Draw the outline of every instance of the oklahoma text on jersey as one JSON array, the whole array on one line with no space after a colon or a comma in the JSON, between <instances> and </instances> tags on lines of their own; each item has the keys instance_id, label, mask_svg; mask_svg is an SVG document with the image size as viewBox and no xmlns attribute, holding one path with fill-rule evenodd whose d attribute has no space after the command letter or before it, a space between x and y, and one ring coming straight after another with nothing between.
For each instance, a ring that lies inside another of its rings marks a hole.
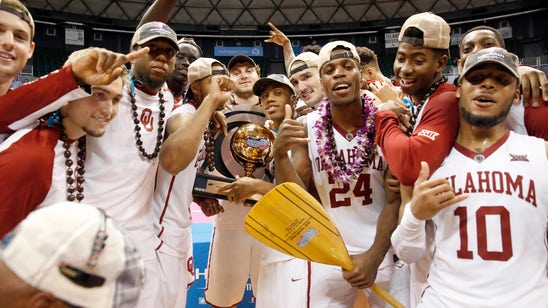
<instances>
[{"instance_id":1,"label":"oklahoma text on jersey","mask_svg":"<svg viewBox=\"0 0 548 308\"><path fill-rule=\"evenodd\" d=\"M475 172L467 172L464 187L455 187L456 177L457 176L453 175L447 178L450 182L455 191L456 196L464 193L492 193L512 195L521 199L529 203L535 207L537 207L535 184L533 180L520 175L515 176L507 172L495 171L479 171Z\"/></svg>"},{"instance_id":2,"label":"oklahoma text on jersey","mask_svg":"<svg viewBox=\"0 0 548 308\"><path fill-rule=\"evenodd\" d=\"M376 154L371 156L364 167L364 169L370 169L382 171L384 166L384 162L382 156ZM355 149L340 149L338 155L342 160L345 165L352 164L356 158ZM316 164L317 170L324 171L324 170L320 162L320 158L316 157L313 162Z\"/></svg>"}]
</instances>

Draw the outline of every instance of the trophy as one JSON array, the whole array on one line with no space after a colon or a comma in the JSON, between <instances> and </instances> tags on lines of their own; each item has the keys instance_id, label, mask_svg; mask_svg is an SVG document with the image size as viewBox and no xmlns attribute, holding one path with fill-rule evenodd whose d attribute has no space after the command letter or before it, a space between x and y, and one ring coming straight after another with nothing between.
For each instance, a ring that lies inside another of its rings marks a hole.
<instances>
[{"instance_id":1,"label":"trophy","mask_svg":"<svg viewBox=\"0 0 548 308\"><path fill-rule=\"evenodd\" d=\"M236 130L232 137L231 144L231 150L235 158L244 168L246 177L253 177L253 173L257 167L264 167L272 158L272 147L275 137L273 133L262 125L253 123L249 123L241 126Z\"/></svg>"},{"instance_id":2,"label":"trophy","mask_svg":"<svg viewBox=\"0 0 548 308\"><path fill-rule=\"evenodd\" d=\"M246 176L256 178L270 177L270 173L266 167L272 156L272 145L275 139L274 134L263 125L266 119L261 107L252 105L235 105L232 110L225 112L228 134L219 136L214 142L214 151L213 155L215 167L214 171L207 173L203 170L198 171L194 185L193 194L198 196L222 199L227 199L226 195L218 191L218 188L235 180L236 176ZM245 203L255 203L257 199L253 197Z\"/></svg>"}]
</instances>

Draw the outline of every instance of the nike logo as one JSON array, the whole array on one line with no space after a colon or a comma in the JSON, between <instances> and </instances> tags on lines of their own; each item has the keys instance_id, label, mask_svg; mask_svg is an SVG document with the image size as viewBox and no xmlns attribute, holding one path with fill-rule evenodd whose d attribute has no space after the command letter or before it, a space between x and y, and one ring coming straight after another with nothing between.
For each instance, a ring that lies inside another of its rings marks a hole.
<instances>
[{"instance_id":1,"label":"nike logo","mask_svg":"<svg viewBox=\"0 0 548 308\"><path fill-rule=\"evenodd\" d=\"M294 282L304 279L302 278L291 278L291 281Z\"/></svg>"}]
</instances>

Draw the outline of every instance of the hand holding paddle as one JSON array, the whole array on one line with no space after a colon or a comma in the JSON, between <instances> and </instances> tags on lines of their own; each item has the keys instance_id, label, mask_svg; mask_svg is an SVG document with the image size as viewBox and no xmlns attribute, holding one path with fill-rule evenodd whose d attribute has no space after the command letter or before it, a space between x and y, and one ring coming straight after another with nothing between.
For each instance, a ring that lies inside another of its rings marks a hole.
<instances>
[{"instance_id":1,"label":"hand holding paddle","mask_svg":"<svg viewBox=\"0 0 548 308\"><path fill-rule=\"evenodd\" d=\"M258 201L249 213L244 221L246 231L255 238L271 248L295 257L315 262L340 266L345 270L352 271L354 265L337 228L319 202L300 186L294 183L283 183L271 190ZM374 283L370 289L394 307L403 308L401 304L383 289Z\"/></svg>"}]
</instances>

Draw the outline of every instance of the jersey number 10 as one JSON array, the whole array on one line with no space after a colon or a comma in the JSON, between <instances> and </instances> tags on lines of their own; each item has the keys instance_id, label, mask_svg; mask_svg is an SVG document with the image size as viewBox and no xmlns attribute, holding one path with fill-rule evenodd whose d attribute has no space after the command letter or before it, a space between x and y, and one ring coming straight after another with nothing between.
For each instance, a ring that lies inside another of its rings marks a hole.
<instances>
[{"instance_id":1,"label":"jersey number 10","mask_svg":"<svg viewBox=\"0 0 548 308\"><path fill-rule=\"evenodd\" d=\"M510 222L510 214L507 209L502 206L481 206L476 212L476 219L477 249L478 255L484 260L508 261L513 255ZM468 242L467 207L457 207L454 211L454 215L459 217L460 248L457 252L457 257L464 259L473 259L473 253L469 248ZM487 236L495 230L491 229L487 230L486 217L489 215L498 216L500 220L500 228L502 244L502 251L489 251L487 245Z\"/></svg>"}]
</instances>

